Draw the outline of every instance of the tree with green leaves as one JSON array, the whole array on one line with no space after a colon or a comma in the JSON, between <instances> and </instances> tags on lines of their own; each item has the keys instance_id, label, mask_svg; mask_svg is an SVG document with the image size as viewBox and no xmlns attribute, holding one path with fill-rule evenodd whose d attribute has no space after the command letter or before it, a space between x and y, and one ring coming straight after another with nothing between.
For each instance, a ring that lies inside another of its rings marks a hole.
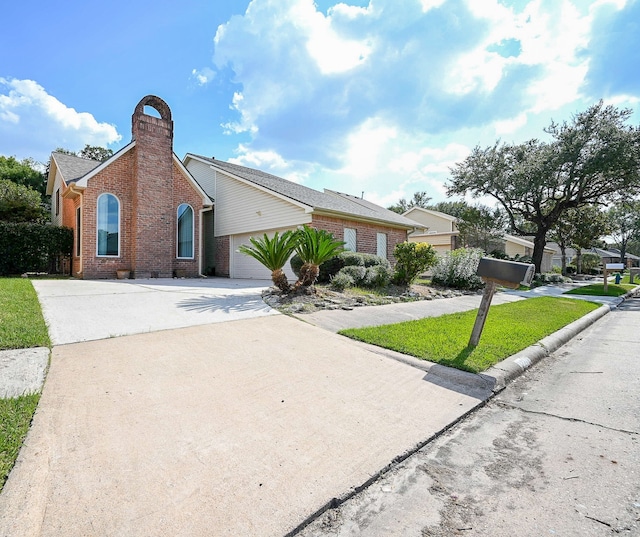
<instances>
[{"instance_id":1,"label":"tree with green leaves","mask_svg":"<svg viewBox=\"0 0 640 537\"><path fill-rule=\"evenodd\" d=\"M80 158L90 159L103 162L109 159L113 154L113 150L108 148L104 148L99 146L93 146L86 144L84 148L77 153L77 156L82 157Z\"/></svg>"},{"instance_id":2,"label":"tree with green leaves","mask_svg":"<svg viewBox=\"0 0 640 537\"><path fill-rule=\"evenodd\" d=\"M571 247L576 250L576 265L578 274L582 272L582 250L593 247L598 241L600 237L608 233L609 227L605 213L596 205L586 205L579 208L568 209L560 218L548 236L557 243L561 251L562 267L562 274L566 276L566 248Z\"/></svg>"},{"instance_id":3,"label":"tree with green leaves","mask_svg":"<svg viewBox=\"0 0 640 537\"><path fill-rule=\"evenodd\" d=\"M461 243L466 247L477 248L481 248L487 253L497 248L505 232L506 222L506 218L503 212L498 208L492 209L483 205L477 205L475 206L469 206L462 211L457 223Z\"/></svg>"},{"instance_id":4,"label":"tree with green leaves","mask_svg":"<svg viewBox=\"0 0 640 537\"><path fill-rule=\"evenodd\" d=\"M431 199L432 198L428 196L426 191L422 191L420 192L415 192L411 200L401 199L397 201L399 202L386 208L396 213L401 214L414 207L427 208L428 204Z\"/></svg>"},{"instance_id":5,"label":"tree with green leaves","mask_svg":"<svg viewBox=\"0 0 640 537\"><path fill-rule=\"evenodd\" d=\"M297 232L289 230L280 234L276 231L271 239L265 232L263 238L249 238L252 246L242 245L239 247L238 251L255 259L271 271L272 282L284 293L290 293L291 287L287 279L286 275L282 269L293 253L296 247L298 240L298 236Z\"/></svg>"},{"instance_id":6,"label":"tree with green leaves","mask_svg":"<svg viewBox=\"0 0 640 537\"><path fill-rule=\"evenodd\" d=\"M435 204L430 205L426 207L427 209L447 214L453 216L457 218L461 218L464 212L471 207L464 199L459 201L442 201Z\"/></svg>"},{"instance_id":7,"label":"tree with green leaves","mask_svg":"<svg viewBox=\"0 0 640 537\"><path fill-rule=\"evenodd\" d=\"M604 203L608 198L620 192L637 192L640 188L640 128L626 124L633 110L606 106L601 102L574 116L571 122L553 123L545 131L552 137L548 143L533 139L521 144L502 144L498 142L486 148L476 147L466 159L452 168L452 177L448 186L449 195L491 196L505 209L512 230L523 235L533 230L534 238L533 264L539 272L548 234L567 210L587 205Z\"/></svg>"},{"instance_id":8,"label":"tree with green leaves","mask_svg":"<svg viewBox=\"0 0 640 537\"><path fill-rule=\"evenodd\" d=\"M6 157L0 155L0 180L8 180L20 185L22 185L37 191L43 200L46 195L46 178L44 174L41 170L43 166L38 164L35 160L29 158L19 161L14 157Z\"/></svg>"},{"instance_id":9,"label":"tree with green leaves","mask_svg":"<svg viewBox=\"0 0 640 537\"><path fill-rule=\"evenodd\" d=\"M620 262L626 263L626 256L630 243L636 238L640 238L640 199L624 198L617 202L607 211L606 215L610 229L610 233L615 241L617 247L620 251Z\"/></svg>"},{"instance_id":10,"label":"tree with green leaves","mask_svg":"<svg viewBox=\"0 0 640 537\"><path fill-rule=\"evenodd\" d=\"M11 222L27 222L44 223L47 219L47 213L42 206L42 202L40 194L36 191L28 187L6 179L0 179L0 221Z\"/></svg>"},{"instance_id":11,"label":"tree with green leaves","mask_svg":"<svg viewBox=\"0 0 640 537\"><path fill-rule=\"evenodd\" d=\"M295 288L305 287L309 287L313 285L317 279L319 272L319 266L324 262L341 252L345 243L334 238L333 234L322 229L313 228L306 225L298 229L296 233L297 243L295 247L296 252L303 262Z\"/></svg>"}]
</instances>

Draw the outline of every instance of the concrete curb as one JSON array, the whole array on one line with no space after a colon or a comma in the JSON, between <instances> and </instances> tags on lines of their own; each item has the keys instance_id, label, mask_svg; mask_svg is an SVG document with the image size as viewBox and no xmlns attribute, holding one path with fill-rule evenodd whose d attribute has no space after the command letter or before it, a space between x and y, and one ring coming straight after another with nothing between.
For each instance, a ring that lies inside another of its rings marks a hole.
<instances>
[{"instance_id":1,"label":"concrete curb","mask_svg":"<svg viewBox=\"0 0 640 537\"><path fill-rule=\"evenodd\" d=\"M488 369L482 374L495 380L493 391L496 393L505 388L507 384L519 376L532 366L551 354L575 337L581 332L608 313L619 306L626 299L635 296L640 290L639 285L620 297L620 301L612 305L604 305L577 320L554 333L544 338L537 343L509 357Z\"/></svg>"},{"instance_id":2,"label":"concrete curb","mask_svg":"<svg viewBox=\"0 0 640 537\"><path fill-rule=\"evenodd\" d=\"M30 348L0 351L0 399L12 398L40 392L44 382L49 362L50 349L46 347Z\"/></svg>"}]
</instances>

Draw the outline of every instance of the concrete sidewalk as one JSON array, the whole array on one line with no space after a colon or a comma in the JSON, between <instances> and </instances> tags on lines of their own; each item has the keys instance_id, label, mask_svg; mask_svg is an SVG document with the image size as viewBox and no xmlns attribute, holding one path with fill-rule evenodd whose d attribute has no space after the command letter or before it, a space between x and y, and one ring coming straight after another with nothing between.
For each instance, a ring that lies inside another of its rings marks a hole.
<instances>
[{"instance_id":1,"label":"concrete sidewalk","mask_svg":"<svg viewBox=\"0 0 640 537\"><path fill-rule=\"evenodd\" d=\"M367 350L341 337L283 315L277 315L54 347L42 398L24 447L0 498L0 535L4 537L113 535L140 536L246 535L281 536L293 530L315 512L367 483L398 457L417 448L481 403L483 397L467 395L463 386L442 386L439 378Z\"/></svg>"}]
</instances>

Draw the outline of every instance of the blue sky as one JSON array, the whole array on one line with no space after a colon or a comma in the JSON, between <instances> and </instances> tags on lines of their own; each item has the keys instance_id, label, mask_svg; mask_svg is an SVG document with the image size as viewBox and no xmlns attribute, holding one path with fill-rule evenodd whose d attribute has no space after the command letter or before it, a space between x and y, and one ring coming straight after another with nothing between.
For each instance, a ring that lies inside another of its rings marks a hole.
<instances>
[{"instance_id":1,"label":"blue sky","mask_svg":"<svg viewBox=\"0 0 640 537\"><path fill-rule=\"evenodd\" d=\"M143 95L157 94L171 106L175 126L174 149L180 158L190 152L255 167L318 189L328 188L359 195L385 206L423 189L436 201L444 200L449 167L465 158L475 145L486 146L500 139L511 143L544 136L542 129L552 121L565 121L599 100L635 110L631 123L640 124L640 0L355 0L339 3L332 0L204 0L168 1L114 0L104 3L70 0L24 0L3 5L3 30L0 34L0 154L45 161L56 146L76 150L88 143L118 149L131 140L131 114Z\"/></svg>"}]
</instances>

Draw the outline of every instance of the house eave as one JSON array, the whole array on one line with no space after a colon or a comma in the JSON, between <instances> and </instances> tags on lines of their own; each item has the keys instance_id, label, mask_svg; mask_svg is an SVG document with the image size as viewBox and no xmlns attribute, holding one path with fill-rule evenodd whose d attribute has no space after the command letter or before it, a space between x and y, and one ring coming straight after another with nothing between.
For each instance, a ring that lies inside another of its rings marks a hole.
<instances>
[{"instance_id":1,"label":"house eave","mask_svg":"<svg viewBox=\"0 0 640 537\"><path fill-rule=\"evenodd\" d=\"M416 227L390 222L382 219L370 218L365 217L353 214L354 213L347 213L325 209L316 209L312 210L312 214L320 216L326 216L334 218L337 218L366 223L374 223L396 229L403 229L409 231L417 228Z\"/></svg>"}]
</instances>

